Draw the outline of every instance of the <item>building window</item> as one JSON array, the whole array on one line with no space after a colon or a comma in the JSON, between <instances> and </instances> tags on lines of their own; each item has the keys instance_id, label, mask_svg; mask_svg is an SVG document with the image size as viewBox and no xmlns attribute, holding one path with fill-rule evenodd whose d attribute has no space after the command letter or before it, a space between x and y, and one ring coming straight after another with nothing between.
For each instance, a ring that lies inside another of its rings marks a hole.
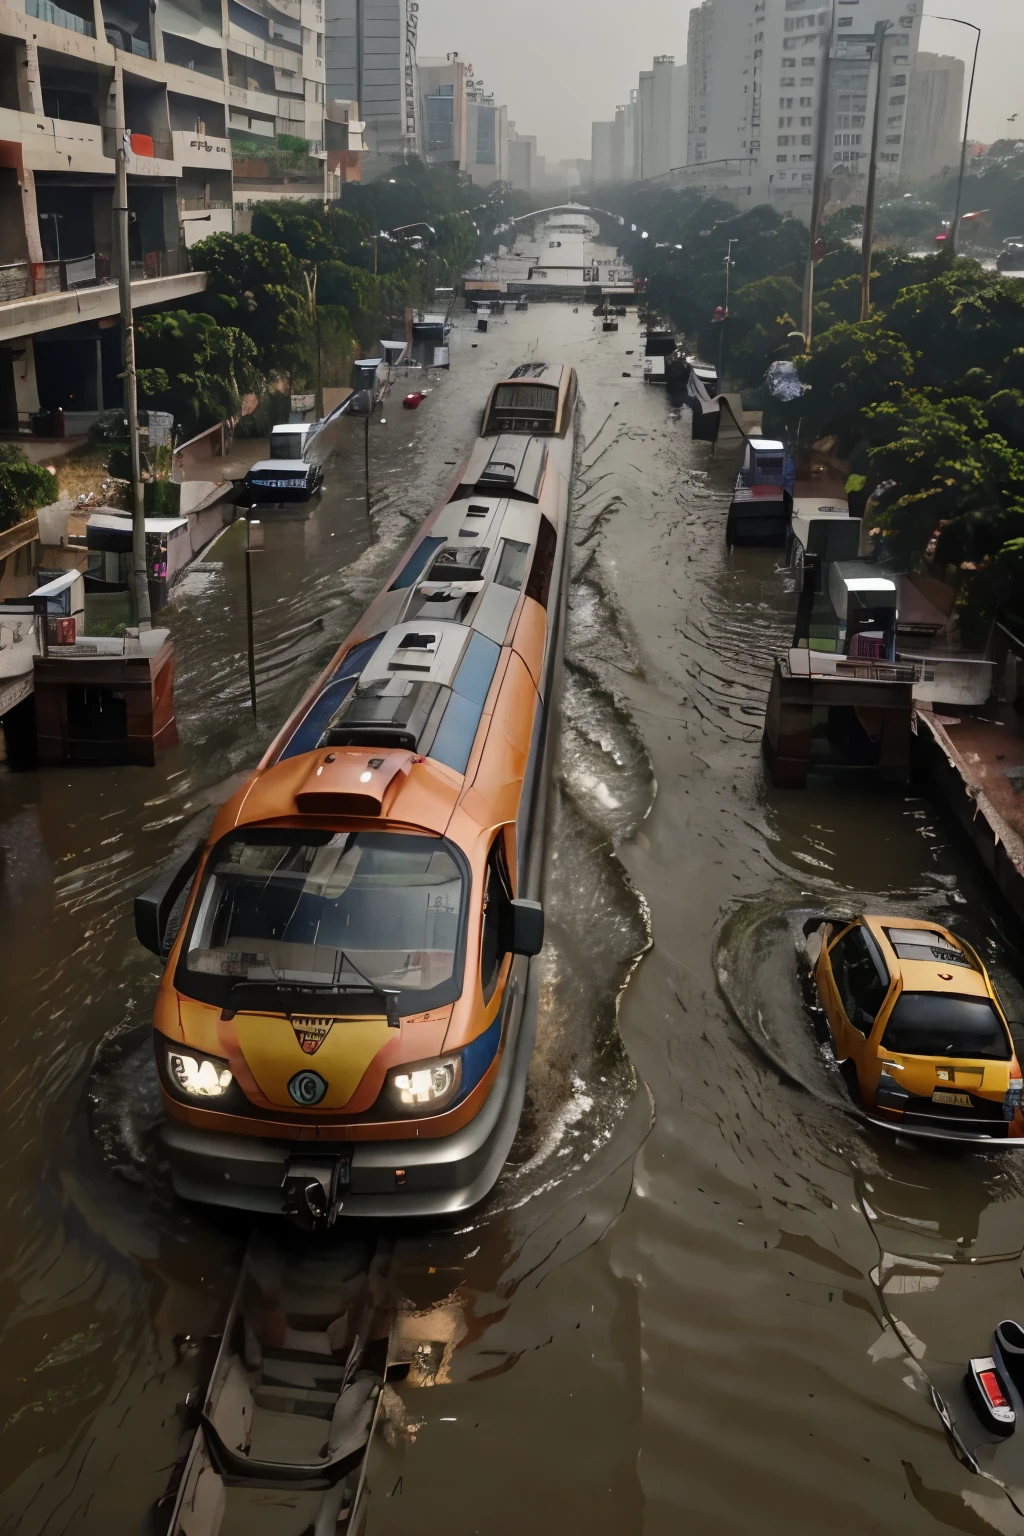
<instances>
[{"instance_id":1,"label":"building window","mask_svg":"<svg viewBox=\"0 0 1024 1536\"><path fill-rule=\"evenodd\" d=\"M784 154L778 154L776 158L778 164L785 164L788 160L788 156Z\"/></svg>"},{"instance_id":2,"label":"building window","mask_svg":"<svg viewBox=\"0 0 1024 1536\"><path fill-rule=\"evenodd\" d=\"M789 98L779 97L779 108L793 107L793 98Z\"/></svg>"},{"instance_id":3,"label":"building window","mask_svg":"<svg viewBox=\"0 0 1024 1536\"><path fill-rule=\"evenodd\" d=\"M906 99L905 95L900 95L890 96L889 101L889 106L901 106L905 104Z\"/></svg>"},{"instance_id":4,"label":"building window","mask_svg":"<svg viewBox=\"0 0 1024 1536\"><path fill-rule=\"evenodd\" d=\"M803 145L809 145L813 142L811 134L805 134L800 136L800 143Z\"/></svg>"},{"instance_id":5,"label":"building window","mask_svg":"<svg viewBox=\"0 0 1024 1536\"><path fill-rule=\"evenodd\" d=\"M800 97L800 107L813 107L813 97Z\"/></svg>"},{"instance_id":6,"label":"building window","mask_svg":"<svg viewBox=\"0 0 1024 1536\"><path fill-rule=\"evenodd\" d=\"M801 60L801 67L814 67L817 61L815 57L803 57Z\"/></svg>"},{"instance_id":7,"label":"building window","mask_svg":"<svg viewBox=\"0 0 1024 1536\"><path fill-rule=\"evenodd\" d=\"M900 74L891 76L889 83L891 87L898 87L905 86L907 82L907 78L905 74Z\"/></svg>"},{"instance_id":8,"label":"building window","mask_svg":"<svg viewBox=\"0 0 1024 1536\"><path fill-rule=\"evenodd\" d=\"M802 116L800 119L800 127L809 127L813 126L813 118L809 116Z\"/></svg>"},{"instance_id":9,"label":"building window","mask_svg":"<svg viewBox=\"0 0 1024 1536\"><path fill-rule=\"evenodd\" d=\"M886 137L885 144L892 145L899 145L901 141L900 135L891 135Z\"/></svg>"},{"instance_id":10,"label":"building window","mask_svg":"<svg viewBox=\"0 0 1024 1536\"><path fill-rule=\"evenodd\" d=\"M479 106L477 111L476 154L475 159L478 164L492 166L496 164L496 130L495 125L496 109Z\"/></svg>"},{"instance_id":11,"label":"building window","mask_svg":"<svg viewBox=\"0 0 1024 1536\"><path fill-rule=\"evenodd\" d=\"M803 163L813 162L814 156L810 154L801 154L799 157L800 162Z\"/></svg>"},{"instance_id":12,"label":"building window","mask_svg":"<svg viewBox=\"0 0 1024 1536\"><path fill-rule=\"evenodd\" d=\"M426 147L428 155L435 155L440 159L454 160L454 86L442 86L437 93L426 97Z\"/></svg>"},{"instance_id":13,"label":"building window","mask_svg":"<svg viewBox=\"0 0 1024 1536\"><path fill-rule=\"evenodd\" d=\"M853 23L853 18L849 17L840 17L837 24L839 28L851 28Z\"/></svg>"}]
</instances>

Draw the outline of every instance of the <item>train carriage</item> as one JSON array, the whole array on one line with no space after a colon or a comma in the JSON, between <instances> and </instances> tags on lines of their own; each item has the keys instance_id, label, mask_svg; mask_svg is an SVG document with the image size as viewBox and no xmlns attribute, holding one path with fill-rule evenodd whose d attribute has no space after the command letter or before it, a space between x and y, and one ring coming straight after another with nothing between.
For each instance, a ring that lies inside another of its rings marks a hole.
<instances>
[{"instance_id":1,"label":"train carriage","mask_svg":"<svg viewBox=\"0 0 1024 1536\"><path fill-rule=\"evenodd\" d=\"M205 846L136 902L138 937L167 961L155 1011L155 1047L167 1119L163 1134L177 1193L189 1199L330 1223L339 1215L434 1215L470 1207L490 1191L519 1123L533 1023L526 1002L529 960L543 945L543 913L536 900L552 707L558 681L567 576L567 529L577 387L574 370L531 362L495 386L485 411L482 436L382 591L278 735L252 776L220 811ZM191 881L179 929L167 948L168 919Z\"/></svg>"}]
</instances>

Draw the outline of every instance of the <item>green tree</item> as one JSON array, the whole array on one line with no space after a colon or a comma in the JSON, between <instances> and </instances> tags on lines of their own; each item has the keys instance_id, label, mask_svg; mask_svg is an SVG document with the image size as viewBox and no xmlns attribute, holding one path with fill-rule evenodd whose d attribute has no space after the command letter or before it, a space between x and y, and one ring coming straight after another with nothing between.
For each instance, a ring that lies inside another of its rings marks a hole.
<instances>
[{"instance_id":1,"label":"green tree","mask_svg":"<svg viewBox=\"0 0 1024 1536\"><path fill-rule=\"evenodd\" d=\"M967 397L937 401L917 392L899 402L881 405L867 412L879 442L868 452L875 483L884 486L880 524L894 553L902 560L972 567L993 559L1008 540L1024 534L1024 451L1012 447L1004 438L991 431L983 406Z\"/></svg>"},{"instance_id":2,"label":"green tree","mask_svg":"<svg viewBox=\"0 0 1024 1536\"><path fill-rule=\"evenodd\" d=\"M12 527L40 507L50 504L56 496L56 480L49 470L29 462L21 449L12 443L0 443L0 530Z\"/></svg>"},{"instance_id":3,"label":"green tree","mask_svg":"<svg viewBox=\"0 0 1024 1536\"><path fill-rule=\"evenodd\" d=\"M301 264L283 243L275 243L250 235L216 235L195 245L190 252L194 268L209 273L207 288L199 305L221 325L238 327L255 343L258 365L264 373L297 371L310 366L311 338L308 294Z\"/></svg>"},{"instance_id":4,"label":"green tree","mask_svg":"<svg viewBox=\"0 0 1024 1536\"><path fill-rule=\"evenodd\" d=\"M807 392L798 400L786 403L772 402L766 416L766 429L774 431L789 429L794 438L798 422L805 442L835 435L841 449L848 449L862 436L873 407L882 402L901 401L914 372L914 359L901 337L886 329L882 317L876 316L864 323L838 323L817 338L812 356L796 359Z\"/></svg>"},{"instance_id":5,"label":"green tree","mask_svg":"<svg viewBox=\"0 0 1024 1536\"><path fill-rule=\"evenodd\" d=\"M171 412L182 433L188 438L223 419L238 414L241 394L257 391L261 385L255 344L239 328L219 325L210 315L176 311L145 315L136 326L139 397L144 407Z\"/></svg>"},{"instance_id":6,"label":"green tree","mask_svg":"<svg viewBox=\"0 0 1024 1536\"><path fill-rule=\"evenodd\" d=\"M931 266L923 281L904 283L886 306L888 327L900 334L919 359L918 382L955 392L969 369L980 368L992 376L997 388L1003 382L1015 350L1024 347L1024 294L1020 284L983 270L976 262L959 257L954 264Z\"/></svg>"}]
</instances>

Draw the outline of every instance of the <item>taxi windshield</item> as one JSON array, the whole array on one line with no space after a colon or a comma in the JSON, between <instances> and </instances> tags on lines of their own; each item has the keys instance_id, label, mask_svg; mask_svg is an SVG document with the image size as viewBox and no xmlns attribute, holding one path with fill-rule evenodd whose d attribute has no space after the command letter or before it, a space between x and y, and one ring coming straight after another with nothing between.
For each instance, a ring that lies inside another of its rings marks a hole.
<instances>
[{"instance_id":1,"label":"taxi windshield","mask_svg":"<svg viewBox=\"0 0 1024 1536\"><path fill-rule=\"evenodd\" d=\"M365 1007L367 986L397 991L405 1000L407 1010L437 1006L458 996L457 969L464 902L463 866L452 845L438 837L382 832L339 833L258 829L224 838L210 857L179 965L177 986L184 991L222 1004L245 983L280 992L304 988L361 995Z\"/></svg>"},{"instance_id":2,"label":"taxi windshield","mask_svg":"<svg viewBox=\"0 0 1024 1536\"><path fill-rule=\"evenodd\" d=\"M904 992L896 1001L885 1029L882 1046L891 1051L913 1055L1008 1060L1012 1054L1008 1035L992 1003L986 998L951 996L927 992L922 993Z\"/></svg>"}]
</instances>

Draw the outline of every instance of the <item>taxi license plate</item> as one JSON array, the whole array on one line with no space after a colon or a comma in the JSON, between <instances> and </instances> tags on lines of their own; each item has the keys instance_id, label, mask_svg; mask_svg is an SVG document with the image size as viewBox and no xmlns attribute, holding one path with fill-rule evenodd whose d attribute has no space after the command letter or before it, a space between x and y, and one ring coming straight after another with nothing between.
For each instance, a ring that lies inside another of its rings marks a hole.
<instances>
[{"instance_id":1,"label":"taxi license plate","mask_svg":"<svg viewBox=\"0 0 1024 1536\"><path fill-rule=\"evenodd\" d=\"M934 1090L931 1102L939 1104L967 1108L973 1107L970 1095L966 1093L943 1090Z\"/></svg>"}]
</instances>

